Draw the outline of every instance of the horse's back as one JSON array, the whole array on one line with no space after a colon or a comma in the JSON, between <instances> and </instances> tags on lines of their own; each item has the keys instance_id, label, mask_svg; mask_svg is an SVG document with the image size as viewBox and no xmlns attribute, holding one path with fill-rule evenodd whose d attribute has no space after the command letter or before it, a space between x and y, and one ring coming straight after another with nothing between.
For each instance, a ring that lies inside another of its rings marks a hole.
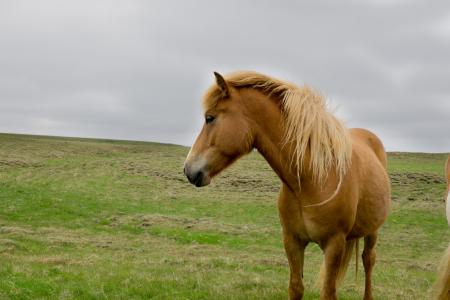
<instances>
[{"instance_id":1,"label":"horse's back","mask_svg":"<svg viewBox=\"0 0 450 300\"><path fill-rule=\"evenodd\" d=\"M357 142L362 143L366 145L371 149L372 149L375 154L385 169L387 169L387 156L383 145L381 141L375 134L368 130L360 128L353 128L349 130L354 143Z\"/></svg>"}]
</instances>

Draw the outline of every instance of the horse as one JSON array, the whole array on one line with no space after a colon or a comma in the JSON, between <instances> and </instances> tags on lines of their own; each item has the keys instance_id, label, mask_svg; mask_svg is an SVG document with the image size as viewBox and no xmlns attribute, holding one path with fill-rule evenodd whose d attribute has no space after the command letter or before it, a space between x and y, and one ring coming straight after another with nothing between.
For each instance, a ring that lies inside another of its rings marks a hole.
<instances>
[{"instance_id":1,"label":"horse","mask_svg":"<svg viewBox=\"0 0 450 300\"><path fill-rule=\"evenodd\" d=\"M190 182L198 187L207 186L213 177L244 155L255 149L261 154L281 180L281 185L278 198L278 208L285 251L290 269L288 293L290 299L302 299L304 291L303 280L304 248L311 242L317 243L324 252L322 287L320 291L320 299L337 299L337 283L343 278L355 247L357 258L358 240L364 237L364 247L362 258L365 271L365 285L364 300L372 299L371 277L376 255L375 247L379 229L386 219L391 206L390 181L386 171L387 157L382 143L376 135L364 129L347 129L328 109L323 95L308 86L300 86L252 71L241 71L224 76L214 71L215 83L207 90L203 100L204 124L184 163L184 173Z\"/></svg>"},{"instance_id":2,"label":"horse","mask_svg":"<svg viewBox=\"0 0 450 300\"><path fill-rule=\"evenodd\" d=\"M439 272L438 279L435 285L435 300L450 300L450 245L449 245L440 263L439 268ZM446 202L446 215L449 227L450 225L450 155L446 161L445 173L447 185L445 196Z\"/></svg>"}]
</instances>

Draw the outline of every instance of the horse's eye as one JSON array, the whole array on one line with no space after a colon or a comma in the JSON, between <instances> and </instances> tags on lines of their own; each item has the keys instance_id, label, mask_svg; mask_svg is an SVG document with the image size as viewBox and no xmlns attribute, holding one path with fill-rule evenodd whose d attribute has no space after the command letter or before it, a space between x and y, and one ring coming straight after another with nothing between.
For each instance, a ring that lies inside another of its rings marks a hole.
<instances>
[{"instance_id":1,"label":"horse's eye","mask_svg":"<svg viewBox=\"0 0 450 300\"><path fill-rule=\"evenodd\" d=\"M215 119L216 118L210 115L206 115L205 117L205 121L207 125L208 124L212 123Z\"/></svg>"}]
</instances>

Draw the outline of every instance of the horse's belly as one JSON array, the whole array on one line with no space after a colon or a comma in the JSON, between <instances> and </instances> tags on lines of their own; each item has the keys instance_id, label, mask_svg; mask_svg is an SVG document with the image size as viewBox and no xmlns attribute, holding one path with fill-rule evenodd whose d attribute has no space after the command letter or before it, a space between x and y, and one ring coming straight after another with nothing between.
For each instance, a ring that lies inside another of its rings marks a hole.
<instances>
[{"instance_id":1,"label":"horse's belly","mask_svg":"<svg viewBox=\"0 0 450 300\"><path fill-rule=\"evenodd\" d=\"M376 185L372 185L370 190L366 191L360 198L358 204L355 222L349 236L352 238L365 236L378 230L387 218L391 202L389 181L387 180Z\"/></svg>"}]
</instances>

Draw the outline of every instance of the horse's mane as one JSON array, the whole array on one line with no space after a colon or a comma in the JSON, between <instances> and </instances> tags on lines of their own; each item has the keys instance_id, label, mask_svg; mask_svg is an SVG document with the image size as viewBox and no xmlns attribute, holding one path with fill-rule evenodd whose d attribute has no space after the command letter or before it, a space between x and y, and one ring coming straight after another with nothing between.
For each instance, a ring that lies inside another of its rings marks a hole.
<instances>
[{"instance_id":1,"label":"horse's mane","mask_svg":"<svg viewBox=\"0 0 450 300\"><path fill-rule=\"evenodd\" d=\"M310 154L310 166L313 179L320 182L326 178L331 168L335 167L337 174L342 179L348 169L351 158L352 146L347 128L327 110L325 98L319 93L307 86L299 87L294 84L276 79L255 72L248 71L233 73L225 76L226 83L230 86L237 88L251 88L260 90L266 95L278 98L281 102L281 106L285 121L285 133L284 142L293 144L295 148L293 159L299 172L305 167L302 165L309 146ZM207 91L204 100L205 111L208 107L214 106L220 98L221 93L216 84Z\"/></svg>"}]
</instances>

